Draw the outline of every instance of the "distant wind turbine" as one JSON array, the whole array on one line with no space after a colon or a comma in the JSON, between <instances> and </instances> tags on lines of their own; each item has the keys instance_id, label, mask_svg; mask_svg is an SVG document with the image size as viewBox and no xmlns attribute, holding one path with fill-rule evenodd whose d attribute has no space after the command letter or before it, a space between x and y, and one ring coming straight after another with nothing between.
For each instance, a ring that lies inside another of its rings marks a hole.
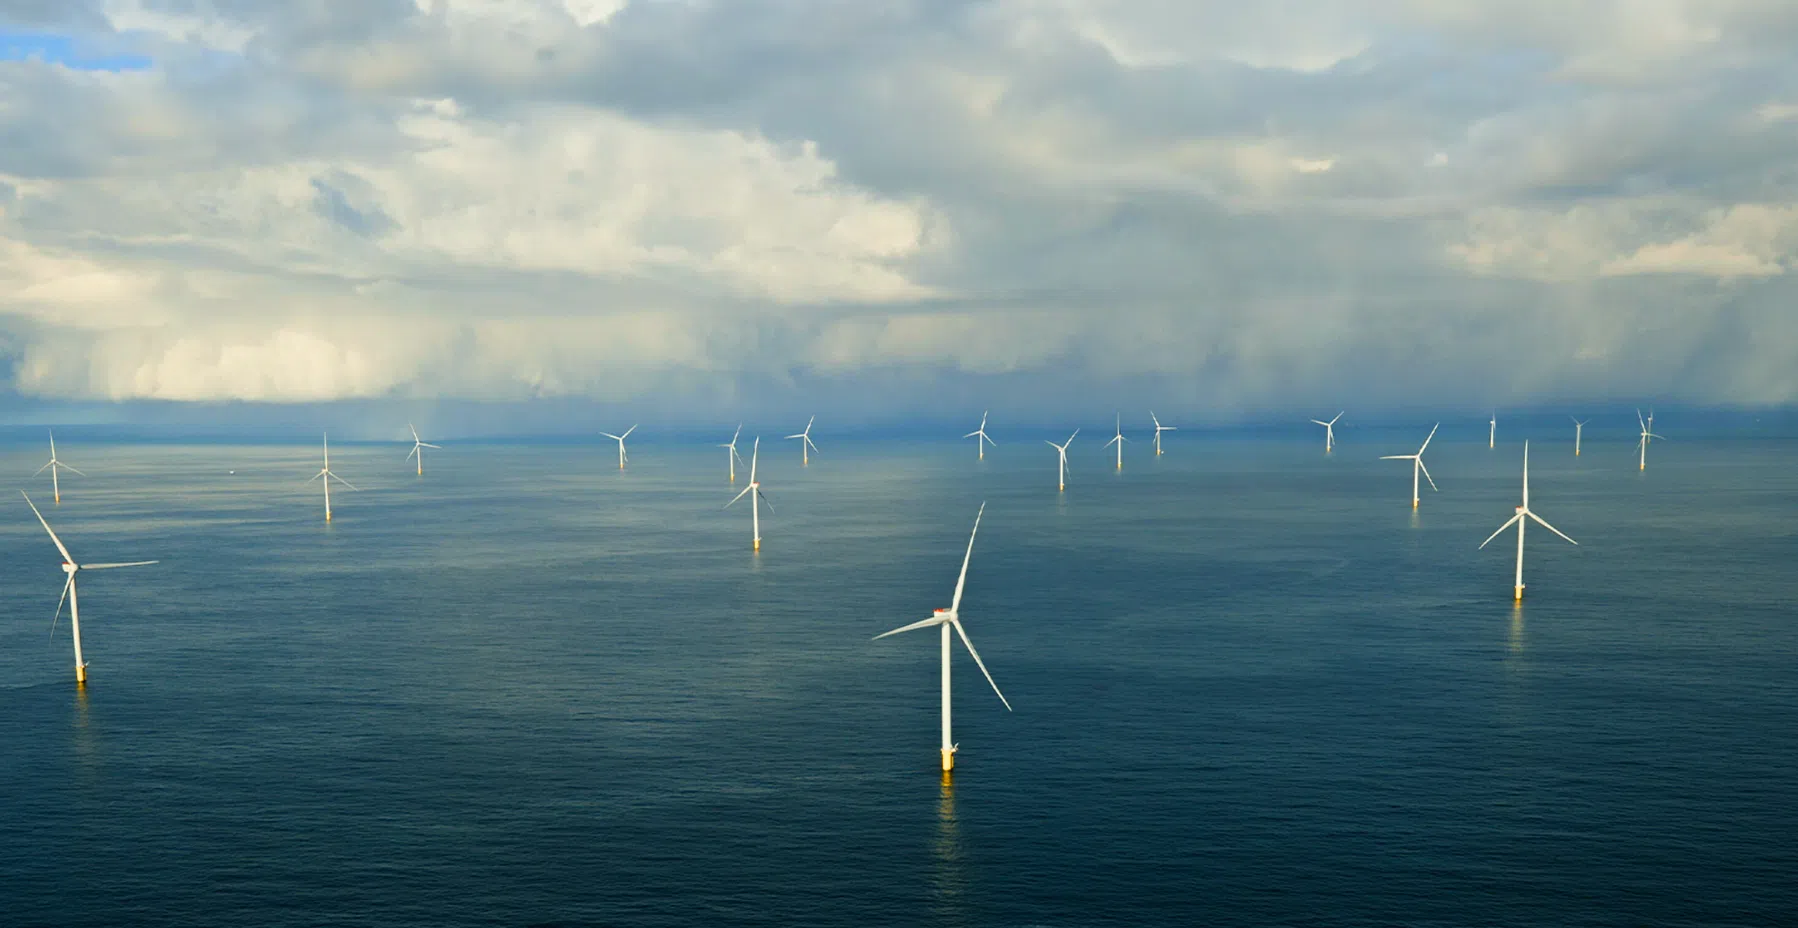
<instances>
[{"instance_id":1,"label":"distant wind turbine","mask_svg":"<svg viewBox=\"0 0 1798 928\"><path fill-rule=\"evenodd\" d=\"M815 444L808 435L815 419L815 415L809 419L806 427L801 433L785 436L785 439L800 439L802 443L802 466L809 466L809 450L818 450Z\"/></svg>"},{"instance_id":2,"label":"distant wind turbine","mask_svg":"<svg viewBox=\"0 0 1798 928\"><path fill-rule=\"evenodd\" d=\"M1639 409L1638 416L1641 433L1639 441L1639 470L1645 470L1645 459L1646 449L1651 439L1663 437L1651 432L1651 422L1643 420Z\"/></svg>"},{"instance_id":3,"label":"distant wind turbine","mask_svg":"<svg viewBox=\"0 0 1798 928\"><path fill-rule=\"evenodd\" d=\"M1117 417L1116 433L1113 439L1107 442L1105 447L1109 447L1115 444L1117 448L1116 457L1116 468L1121 471L1121 462L1122 446L1125 441L1127 441L1121 433L1121 415Z\"/></svg>"},{"instance_id":4,"label":"distant wind turbine","mask_svg":"<svg viewBox=\"0 0 1798 928\"><path fill-rule=\"evenodd\" d=\"M1154 435L1155 454L1159 456L1163 453L1161 446L1161 432L1166 431L1179 430L1175 427L1163 426L1155 415L1151 409L1151 418L1154 423L1155 430Z\"/></svg>"},{"instance_id":5,"label":"distant wind turbine","mask_svg":"<svg viewBox=\"0 0 1798 928\"><path fill-rule=\"evenodd\" d=\"M325 521L330 522L332 518L332 514L330 498L330 480L336 480L353 490L357 490L358 488L339 477L329 467L328 433L324 437L324 467L309 480L322 480L324 489L325 513Z\"/></svg>"},{"instance_id":6,"label":"distant wind turbine","mask_svg":"<svg viewBox=\"0 0 1798 928\"><path fill-rule=\"evenodd\" d=\"M1332 453L1334 441L1333 434L1333 425L1338 421L1344 413L1340 410L1338 415L1332 419L1327 421L1315 419L1311 420L1313 423L1321 425L1326 428L1326 453Z\"/></svg>"},{"instance_id":7,"label":"distant wind turbine","mask_svg":"<svg viewBox=\"0 0 1798 928\"><path fill-rule=\"evenodd\" d=\"M1496 418L1495 409L1489 424L1490 428L1489 433L1489 448L1495 448Z\"/></svg>"},{"instance_id":8,"label":"distant wind turbine","mask_svg":"<svg viewBox=\"0 0 1798 928\"><path fill-rule=\"evenodd\" d=\"M983 412L982 420L977 430L966 434L962 438L977 437L977 448L979 452L979 460L984 460L984 448L988 444L996 445L984 431L988 416L988 412Z\"/></svg>"},{"instance_id":9,"label":"distant wind turbine","mask_svg":"<svg viewBox=\"0 0 1798 928\"><path fill-rule=\"evenodd\" d=\"M1520 505L1515 508L1515 515L1498 529L1481 544L1481 549L1514 523L1518 526L1518 544L1514 591L1515 601L1520 602L1524 592L1523 571L1524 542L1526 519L1532 519L1555 534L1575 545L1579 544L1555 528L1529 509L1528 458L1528 443L1526 439L1524 454L1522 500Z\"/></svg>"},{"instance_id":10,"label":"distant wind turbine","mask_svg":"<svg viewBox=\"0 0 1798 928\"><path fill-rule=\"evenodd\" d=\"M724 507L728 508L746 495L750 495L752 502L752 520L753 550L759 552L761 539L759 533L759 501L769 501L761 491L757 475L757 463L759 456L759 436L755 439L752 449L751 469L750 480L747 486ZM771 511L774 509L770 500Z\"/></svg>"},{"instance_id":11,"label":"distant wind turbine","mask_svg":"<svg viewBox=\"0 0 1798 928\"><path fill-rule=\"evenodd\" d=\"M1589 422L1589 420L1579 420L1576 418L1571 417L1576 425L1576 445L1575 452L1576 456L1580 456L1581 452L1581 444L1583 432L1583 426Z\"/></svg>"},{"instance_id":12,"label":"distant wind turbine","mask_svg":"<svg viewBox=\"0 0 1798 928\"><path fill-rule=\"evenodd\" d=\"M625 469L625 465L627 460L627 455L625 445L625 439L633 432L637 425L633 424L624 434L618 435L602 431L599 433L618 442L619 460L619 464L621 471Z\"/></svg>"},{"instance_id":13,"label":"distant wind turbine","mask_svg":"<svg viewBox=\"0 0 1798 928\"><path fill-rule=\"evenodd\" d=\"M946 773L952 770L958 746L952 739L951 712L951 627L955 631L1008 711L1012 709L996 685L966 633L959 619L959 606L962 598L974 541L984 506L984 502L979 510L950 606L946 609L936 609L932 617L900 627L876 636L874 640L912 630L941 626L941 769Z\"/></svg>"},{"instance_id":14,"label":"distant wind turbine","mask_svg":"<svg viewBox=\"0 0 1798 928\"><path fill-rule=\"evenodd\" d=\"M1067 441L1059 445L1051 441L1044 440L1057 450L1059 455L1058 472L1058 490L1065 491L1066 461L1067 448L1078 433L1078 427Z\"/></svg>"},{"instance_id":15,"label":"distant wind turbine","mask_svg":"<svg viewBox=\"0 0 1798 928\"><path fill-rule=\"evenodd\" d=\"M53 431L50 431L50 447L51 455L50 460L33 475L40 474L47 468L51 471L53 479L53 498L56 503L60 504L60 491L58 473L58 469L67 469L81 476L86 476L84 473L73 467L63 463L58 459L54 442Z\"/></svg>"},{"instance_id":16,"label":"distant wind turbine","mask_svg":"<svg viewBox=\"0 0 1798 928\"><path fill-rule=\"evenodd\" d=\"M76 574L81 571L152 565L159 561L88 564L77 564L74 559L27 495L21 490L32 510L48 533L64 560L62 568L67 576L57 607L51 630L52 635L61 610L63 598L68 601L71 613L71 625L77 686L85 686L87 664L83 659L80 636Z\"/></svg>"},{"instance_id":17,"label":"distant wind turbine","mask_svg":"<svg viewBox=\"0 0 1798 928\"><path fill-rule=\"evenodd\" d=\"M415 428L409 422L409 428L414 436L415 442L414 447L407 457L411 459L416 457L417 465L417 474L422 477L422 449L429 448L441 450L440 446L434 444L422 442Z\"/></svg>"},{"instance_id":18,"label":"distant wind turbine","mask_svg":"<svg viewBox=\"0 0 1798 928\"><path fill-rule=\"evenodd\" d=\"M737 451L736 446L742 426L740 423L730 442L718 446L729 450L727 454L729 467L729 482L735 483L735 466L740 460L740 455Z\"/></svg>"},{"instance_id":19,"label":"distant wind turbine","mask_svg":"<svg viewBox=\"0 0 1798 928\"><path fill-rule=\"evenodd\" d=\"M1429 482L1433 491L1438 490L1422 461L1422 455L1439 427L1439 422L1431 431L1417 453L1410 455L1401 455L1383 456L1379 459L1400 459L1413 461L1413 509L1419 508L1419 483L1418 476L1420 472Z\"/></svg>"}]
</instances>

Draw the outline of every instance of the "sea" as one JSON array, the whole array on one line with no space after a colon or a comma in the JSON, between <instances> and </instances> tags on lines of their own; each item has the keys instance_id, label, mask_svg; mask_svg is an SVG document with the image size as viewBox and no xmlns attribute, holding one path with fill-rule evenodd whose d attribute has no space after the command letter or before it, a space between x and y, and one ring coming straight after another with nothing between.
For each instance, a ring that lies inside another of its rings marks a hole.
<instances>
[{"instance_id":1,"label":"sea","mask_svg":"<svg viewBox=\"0 0 1798 928\"><path fill-rule=\"evenodd\" d=\"M75 686L67 609L52 631L62 560L22 497L0 502L0 924L147 926L983 926L1798 925L1798 441L1761 437L1655 442L1639 471L1634 431L1535 434L1530 453L1531 508L1579 544L1530 528L1523 604L1513 603L1514 529L1479 547L1518 505L1524 436L1504 429L1492 449L1483 423L1437 437L1424 458L1439 488L1412 510L1408 461L1425 429L1354 435L1326 456L1321 436L1167 434L1161 457L1137 434L1118 468L1102 429L1075 440L1065 493L1044 435L1005 436L979 460L973 442L828 438L806 466L795 441L765 441L760 552L721 447L636 432L621 472L614 444L447 443L415 473L404 444L333 443L333 521L325 523L316 445L60 441L64 495L54 504L37 444L0 446L0 471L29 493L79 562L160 561L79 575L87 687ZM957 642L953 658L955 773L939 772L937 632L873 637L947 607L982 503L960 617L1011 711Z\"/></svg>"}]
</instances>

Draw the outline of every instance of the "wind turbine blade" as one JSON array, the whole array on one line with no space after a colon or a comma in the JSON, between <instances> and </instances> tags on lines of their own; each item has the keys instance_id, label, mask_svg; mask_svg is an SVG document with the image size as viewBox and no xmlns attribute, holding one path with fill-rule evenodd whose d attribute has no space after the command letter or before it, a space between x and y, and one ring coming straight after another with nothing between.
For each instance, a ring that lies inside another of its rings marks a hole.
<instances>
[{"instance_id":1,"label":"wind turbine blade","mask_svg":"<svg viewBox=\"0 0 1798 928\"><path fill-rule=\"evenodd\" d=\"M785 436L783 440L800 439L807 437L802 433L798 433L800 434L796 434Z\"/></svg>"},{"instance_id":2,"label":"wind turbine blade","mask_svg":"<svg viewBox=\"0 0 1798 928\"><path fill-rule=\"evenodd\" d=\"M423 443L419 443L424 447L436 449L441 451L441 446L429 443Z\"/></svg>"},{"instance_id":3,"label":"wind turbine blade","mask_svg":"<svg viewBox=\"0 0 1798 928\"><path fill-rule=\"evenodd\" d=\"M971 534L964 560L954 593L950 610L951 615L956 614L961 600L972 551L979 524L984 511L984 501L978 512Z\"/></svg>"},{"instance_id":4,"label":"wind turbine blade","mask_svg":"<svg viewBox=\"0 0 1798 928\"><path fill-rule=\"evenodd\" d=\"M943 616L939 615L894 629L875 636L870 640L876 640L908 631L930 627L943 624L946 620Z\"/></svg>"},{"instance_id":5,"label":"wind turbine blade","mask_svg":"<svg viewBox=\"0 0 1798 928\"><path fill-rule=\"evenodd\" d=\"M1431 433L1426 438L1426 440L1423 444L1418 453L1419 457L1426 450L1428 445L1439 427L1439 422L1432 429Z\"/></svg>"},{"instance_id":6,"label":"wind turbine blade","mask_svg":"<svg viewBox=\"0 0 1798 928\"><path fill-rule=\"evenodd\" d=\"M333 473L328 473L327 476L331 479L337 480L340 483L352 490L360 491L358 487Z\"/></svg>"},{"instance_id":7,"label":"wind turbine blade","mask_svg":"<svg viewBox=\"0 0 1798 928\"><path fill-rule=\"evenodd\" d=\"M638 424L633 424L620 438L626 438L634 431Z\"/></svg>"},{"instance_id":8,"label":"wind turbine blade","mask_svg":"<svg viewBox=\"0 0 1798 928\"><path fill-rule=\"evenodd\" d=\"M57 461L57 466L71 471L77 474L86 477L85 473L69 465ZM1658 438L1660 436L1653 436Z\"/></svg>"},{"instance_id":9,"label":"wind turbine blade","mask_svg":"<svg viewBox=\"0 0 1798 928\"><path fill-rule=\"evenodd\" d=\"M951 618L950 623L955 629L962 641L988 681L1008 711L1013 711L988 671L961 624L957 618Z\"/></svg>"},{"instance_id":10,"label":"wind turbine blade","mask_svg":"<svg viewBox=\"0 0 1798 928\"><path fill-rule=\"evenodd\" d=\"M814 441L810 439L809 434L805 436L805 443L810 446L811 450L819 450L818 446L816 445Z\"/></svg>"},{"instance_id":11,"label":"wind turbine blade","mask_svg":"<svg viewBox=\"0 0 1798 928\"><path fill-rule=\"evenodd\" d=\"M92 564L84 564L80 565L81 569L86 570L94 570L153 565L160 562L156 560L148 561Z\"/></svg>"},{"instance_id":12,"label":"wind turbine blade","mask_svg":"<svg viewBox=\"0 0 1798 928\"><path fill-rule=\"evenodd\" d=\"M314 481L319 479L325 475L322 471L318 473L313 475L307 482L307 485Z\"/></svg>"},{"instance_id":13,"label":"wind turbine blade","mask_svg":"<svg viewBox=\"0 0 1798 928\"><path fill-rule=\"evenodd\" d=\"M1646 424L1642 417L1640 410L1638 408L1636 412L1638 416L1639 425L1641 426L1642 431L1646 432L1647 430Z\"/></svg>"},{"instance_id":14,"label":"wind turbine blade","mask_svg":"<svg viewBox=\"0 0 1798 928\"><path fill-rule=\"evenodd\" d=\"M415 439L415 443L420 441L420 437L415 428L411 423L408 423L408 427Z\"/></svg>"},{"instance_id":15,"label":"wind turbine blade","mask_svg":"<svg viewBox=\"0 0 1798 928\"><path fill-rule=\"evenodd\" d=\"M1118 435L1104 445L1105 448L1109 448L1111 445L1119 443L1122 439L1122 435Z\"/></svg>"},{"instance_id":16,"label":"wind turbine blade","mask_svg":"<svg viewBox=\"0 0 1798 928\"><path fill-rule=\"evenodd\" d=\"M962 438L970 437L974 437L981 434L978 430L976 431L965 434Z\"/></svg>"},{"instance_id":17,"label":"wind turbine blade","mask_svg":"<svg viewBox=\"0 0 1798 928\"><path fill-rule=\"evenodd\" d=\"M1080 428L1076 428L1076 429L1070 436L1067 443L1071 445L1071 441L1078 435L1079 429Z\"/></svg>"},{"instance_id":18,"label":"wind turbine blade","mask_svg":"<svg viewBox=\"0 0 1798 928\"><path fill-rule=\"evenodd\" d=\"M738 494L722 508L728 508L752 490L754 486L745 486L742 491Z\"/></svg>"},{"instance_id":19,"label":"wind turbine blade","mask_svg":"<svg viewBox=\"0 0 1798 928\"><path fill-rule=\"evenodd\" d=\"M980 434L982 439L988 444L996 448L996 442L994 441L982 431Z\"/></svg>"},{"instance_id":20,"label":"wind turbine blade","mask_svg":"<svg viewBox=\"0 0 1798 928\"><path fill-rule=\"evenodd\" d=\"M53 616L53 622L49 633L52 638L60 617L60 612L64 601L66 600L69 589L73 582L74 577L71 573L65 582L59 600L55 614Z\"/></svg>"},{"instance_id":21,"label":"wind turbine blade","mask_svg":"<svg viewBox=\"0 0 1798 928\"><path fill-rule=\"evenodd\" d=\"M1522 513L1518 513L1500 527L1479 546L1479 549L1483 549L1488 543L1510 527L1522 517Z\"/></svg>"},{"instance_id":22,"label":"wind turbine blade","mask_svg":"<svg viewBox=\"0 0 1798 928\"><path fill-rule=\"evenodd\" d=\"M1326 424L1333 426L1341 417L1346 411L1339 411L1338 415L1331 420Z\"/></svg>"},{"instance_id":23,"label":"wind turbine blade","mask_svg":"<svg viewBox=\"0 0 1798 928\"><path fill-rule=\"evenodd\" d=\"M42 473L42 471L60 463L52 459L37 470L33 475L34 477Z\"/></svg>"},{"instance_id":24,"label":"wind turbine blade","mask_svg":"<svg viewBox=\"0 0 1798 928\"><path fill-rule=\"evenodd\" d=\"M757 488L756 492L761 501L769 506L771 513L776 510L768 496L758 488Z\"/></svg>"},{"instance_id":25,"label":"wind turbine blade","mask_svg":"<svg viewBox=\"0 0 1798 928\"><path fill-rule=\"evenodd\" d=\"M610 433L609 432L601 431L600 434L605 437L615 440L622 440L621 436Z\"/></svg>"},{"instance_id":26,"label":"wind turbine blade","mask_svg":"<svg viewBox=\"0 0 1798 928\"><path fill-rule=\"evenodd\" d=\"M26 494L21 489L21 494L25 497L26 501L45 529L64 558L67 563L76 563L58 537L50 527L40 512Z\"/></svg>"},{"instance_id":27,"label":"wind turbine blade","mask_svg":"<svg viewBox=\"0 0 1798 928\"><path fill-rule=\"evenodd\" d=\"M1439 491L1425 466L1419 457L1417 460L1417 465L1429 483L1433 491Z\"/></svg>"},{"instance_id":28,"label":"wind turbine blade","mask_svg":"<svg viewBox=\"0 0 1798 928\"><path fill-rule=\"evenodd\" d=\"M1390 455L1388 456L1382 456L1379 458L1383 460L1392 459L1416 459L1418 455Z\"/></svg>"},{"instance_id":29,"label":"wind turbine blade","mask_svg":"<svg viewBox=\"0 0 1798 928\"><path fill-rule=\"evenodd\" d=\"M415 448L411 449L406 457L406 460L411 460L415 455L419 454L419 446L415 444Z\"/></svg>"},{"instance_id":30,"label":"wind turbine blade","mask_svg":"<svg viewBox=\"0 0 1798 928\"><path fill-rule=\"evenodd\" d=\"M1319 425L1328 427L1331 423L1321 420L1313 419L1309 421Z\"/></svg>"},{"instance_id":31,"label":"wind turbine blade","mask_svg":"<svg viewBox=\"0 0 1798 928\"><path fill-rule=\"evenodd\" d=\"M1065 449L1065 446L1057 444L1049 440L1045 440L1045 443L1050 445L1051 447L1055 448L1059 451Z\"/></svg>"},{"instance_id":32,"label":"wind turbine blade","mask_svg":"<svg viewBox=\"0 0 1798 928\"><path fill-rule=\"evenodd\" d=\"M1572 539L1548 523L1532 511L1525 510L1525 513L1532 519L1552 532L1573 544L1578 545L1578 542Z\"/></svg>"},{"instance_id":33,"label":"wind turbine blade","mask_svg":"<svg viewBox=\"0 0 1798 928\"><path fill-rule=\"evenodd\" d=\"M1647 433L1647 437L1659 440L1668 440L1662 436L1651 432ZM65 466L67 465L62 465Z\"/></svg>"}]
</instances>

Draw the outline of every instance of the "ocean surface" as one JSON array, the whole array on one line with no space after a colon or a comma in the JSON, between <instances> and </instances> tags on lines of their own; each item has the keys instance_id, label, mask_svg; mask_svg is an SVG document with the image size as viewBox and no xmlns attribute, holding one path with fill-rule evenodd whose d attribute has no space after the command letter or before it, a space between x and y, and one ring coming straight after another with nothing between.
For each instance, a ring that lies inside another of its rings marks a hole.
<instances>
[{"instance_id":1,"label":"ocean surface","mask_svg":"<svg viewBox=\"0 0 1798 928\"><path fill-rule=\"evenodd\" d=\"M161 560L153 567L86 573L79 580L89 687L75 687L66 614L51 638L61 560L20 497L0 507L0 925L198 925L869 925L1794 925L1798 909L1798 441L1657 441L1639 473L1632 439L1538 435L1531 452L1532 507L1580 545L1530 531L1524 605L1511 601L1514 533L1477 548L1518 502L1521 434L1488 448L1440 435L1425 458L1440 487L1411 511L1408 454L1424 430L1343 443L1171 434L1161 459L1133 441L1119 473L1090 430L1074 443L1065 494L1040 436L1008 437L980 463L970 442L831 441L803 468L794 442L769 442L760 554L717 449L636 436L623 474L612 446L451 445L414 475L402 445L334 445L333 468L362 490L334 492L335 522L324 524L314 446L58 444L75 467L56 506L35 444L0 447L0 470L29 491L79 561ZM949 782L937 771L937 633L869 638L947 606L977 507L986 502L961 616L1013 711L1007 713L958 644L954 660L958 768Z\"/></svg>"}]
</instances>

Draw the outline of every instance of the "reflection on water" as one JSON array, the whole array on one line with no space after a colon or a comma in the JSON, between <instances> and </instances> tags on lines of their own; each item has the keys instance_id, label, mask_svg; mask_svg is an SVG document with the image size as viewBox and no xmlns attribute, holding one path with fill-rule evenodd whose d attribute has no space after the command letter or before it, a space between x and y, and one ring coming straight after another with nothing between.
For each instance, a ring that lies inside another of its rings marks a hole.
<instances>
[{"instance_id":1,"label":"reflection on water","mask_svg":"<svg viewBox=\"0 0 1798 928\"><path fill-rule=\"evenodd\" d=\"M937 832L933 847L934 866L933 879L933 909L936 915L952 924L970 924L968 914L967 882L959 824L957 820L952 773L946 771L942 774L937 812Z\"/></svg>"},{"instance_id":2,"label":"reflection on water","mask_svg":"<svg viewBox=\"0 0 1798 928\"><path fill-rule=\"evenodd\" d=\"M89 693L86 687L80 686L75 689L70 740L77 773L90 777L98 774L101 760L95 730L90 717Z\"/></svg>"},{"instance_id":3,"label":"reflection on water","mask_svg":"<svg viewBox=\"0 0 1798 928\"><path fill-rule=\"evenodd\" d=\"M1508 640L1509 649L1512 655L1522 655L1525 646L1524 631L1524 617L1522 603L1518 602L1514 606L1509 629Z\"/></svg>"}]
</instances>

